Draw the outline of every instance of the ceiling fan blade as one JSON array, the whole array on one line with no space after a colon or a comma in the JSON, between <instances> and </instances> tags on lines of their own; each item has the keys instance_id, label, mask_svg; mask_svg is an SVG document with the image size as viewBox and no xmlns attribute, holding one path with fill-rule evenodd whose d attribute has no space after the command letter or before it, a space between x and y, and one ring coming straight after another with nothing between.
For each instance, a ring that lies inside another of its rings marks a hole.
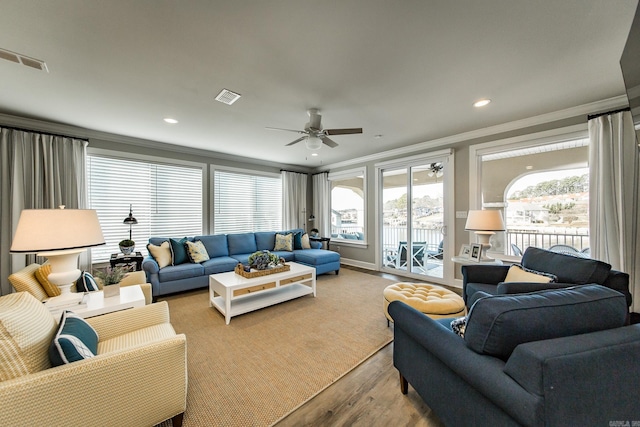
<instances>
[{"instance_id":1,"label":"ceiling fan blade","mask_svg":"<svg viewBox=\"0 0 640 427\"><path fill-rule=\"evenodd\" d=\"M326 145L332 148L334 148L338 146L338 145L336 142L325 136L323 137L321 137L322 142Z\"/></svg>"},{"instance_id":2,"label":"ceiling fan blade","mask_svg":"<svg viewBox=\"0 0 640 427\"><path fill-rule=\"evenodd\" d=\"M288 144L284 145L286 146L290 146L295 144L307 138L308 137L305 136L301 137L293 141Z\"/></svg>"},{"instance_id":3,"label":"ceiling fan blade","mask_svg":"<svg viewBox=\"0 0 640 427\"><path fill-rule=\"evenodd\" d=\"M353 134L361 134L362 132L362 128L348 128L346 129L325 129L324 132L327 135L334 135Z\"/></svg>"},{"instance_id":4,"label":"ceiling fan blade","mask_svg":"<svg viewBox=\"0 0 640 427\"><path fill-rule=\"evenodd\" d=\"M265 129L269 130L282 131L293 132L301 134L306 134L306 132L304 131L287 129L270 127L265 127Z\"/></svg>"}]
</instances>

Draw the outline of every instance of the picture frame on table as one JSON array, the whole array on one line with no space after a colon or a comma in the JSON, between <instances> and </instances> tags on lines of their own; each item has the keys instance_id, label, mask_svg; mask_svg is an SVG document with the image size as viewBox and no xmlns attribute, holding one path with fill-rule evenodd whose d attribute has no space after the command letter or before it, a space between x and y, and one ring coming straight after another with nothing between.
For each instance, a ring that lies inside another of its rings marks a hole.
<instances>
[{"instance_id":1,"label":"picture frame on table","mask_svg":"<svg viewBox=\"0 0 640 427\"><path fill-rule=\"evenodd\" d=\"M465 258L468 259L470 255L470 245L466 244L463 244L461 247L460 251L458 256L461 258Z\"/></svg>"},{"instance_id":2,"label":"picture frame on table","mask_svg":"<svg viewBox=\"0 0 640 427\"><path fill-rule=\"evenodd\" d=\"M471 244L469 257L472 261L479 262L481 258L482 249L482 245L477 243Z\"/></svg>"}]
</instances>

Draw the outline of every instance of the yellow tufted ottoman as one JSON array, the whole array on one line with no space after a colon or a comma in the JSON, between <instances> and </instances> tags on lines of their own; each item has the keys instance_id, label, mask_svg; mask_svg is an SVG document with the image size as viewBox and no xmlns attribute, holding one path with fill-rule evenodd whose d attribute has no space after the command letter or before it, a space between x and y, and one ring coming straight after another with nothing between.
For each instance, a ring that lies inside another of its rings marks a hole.
<instances>
[{"instance_id":1,"label":"yellow tufted ottoman","mask_svg":"<svg viewBox=\"0 0 640 427\"><path fill-rule=\"evenodd\" d=\"M465 315L466 310L463 298L455 293L437 285L401 282L386 287L383 292L384 306L385 315L389 321L393 321L388 312L388 306L391 301L401 301L434 319L450 317L457 317Z\"/></svg>"}]
</instances>

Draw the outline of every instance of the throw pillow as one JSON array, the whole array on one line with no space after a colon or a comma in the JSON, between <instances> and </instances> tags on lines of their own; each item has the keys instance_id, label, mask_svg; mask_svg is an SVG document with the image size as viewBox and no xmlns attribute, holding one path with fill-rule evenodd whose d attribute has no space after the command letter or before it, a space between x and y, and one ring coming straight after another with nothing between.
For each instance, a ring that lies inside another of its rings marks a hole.
<instances>
[{"instance_id":1,"label":"throw pillow","mask_svg":"<svg viewBox=\"0 0 640 427\"><path fill-rule=\"evenodd\" d=\"M201 241L198 240L194 242L186 241L185 243L188 255L192 263L200 263L209 260L210 258L204 245Z\"/></svg>"},{"instance_id":2,"label":"throw pillow","mask_svg":"<svg viewBox=\"0 0 640 427\"><path fill-rule=\"evenodd\" d=\"M89 292L98 291L99 287L94 277L88 272L85 271L81 273L81 275L76 282L76 292Z\"/></svg>"},{"instance_id":3,"label":"throw pillow","mask_svg":"<svg viewBox=\"0 0 640 427\"><path fill-rule=\"evenodd\" d=\"M148 251L158 264L159 268L163 268L170 265L172 261L170 245L168 241L164 241L161 245L157 246L150 243L147 246Z\"/></svg>"},{"instance_id":4,"label":"throw pillow","mask_svg":"<svg viewBox=\"0 0 640 427\"><path fill-rule=\"evenodd\" d=\"M302 232L298 232L293 235L293 247L296 251L297 250L303 249L302 244L302 237L303 233Z\"/></svg>"},{"instance_id":5,"label":"throw pillow","mask_svg":"<svg viewBox=\"0 0 640 427\"><path fill-rule=\"evenodd\" d=\"M555 275L551 274L528 269L519 264L513 264L509 269L506 277L502 282L524 282L547 283L554 283L557 281L557 277Z\"/></svg>"},{"instance_id":6,"label":"throw pillow","mask_svg":"<svg viewBox=\"0 0 640 427\"><path fill-rule=\"evenodd\" d=\"M179 240L173 239L169 240L170 244L172 260L172 265L177 265L189 262L189 258L185 244L189 240L185 237Z\"/></svg>"},{"instance_id":7,"label":"throw pillow","mask_svg":"<svg viewBox=\"0 0 640 427\"><path fill-rule=\"evenodd\" d=\"M59 287L53 284L48 280L48 276L51 272L51 265L47 263L36 269L35 274L36 278L49 297L60 296L61 292Z\"/></svg>"},{"instance_id":8,"label":"throw pillow","mask_svg":"<svg viewBox=\"0 0 640 427\"><path fill-rule=\"evenodd\" d=\"M466 320L467 320L466 316L464 317L457 318L452 321L451 322L451 327L453 331L454 332L458 335L464 338L464 334L466 325Z\"/></svg>"},{"instance_id":9,"label":"throw pillow","mask_svg":"<svg viewBox=\"0 0 640 427\"><path fill-rule=\"evenodd\" d=\"M62 314L58 329L49 348L49 358L53 366L58 366L76 361L83 360L95 356L97 352L98 342L98 333L85 320L72 312L65 310Z\"/></svg>"},{"instance_id":10,"label":"throw pillow","mask_svg":"<svg viewBox=\"0 0 640 427\"><path fill-rule=\"evenodd\" d=\"M310 236L306 233L302 235L301 242L302 249L311 249L309 237Z\"/></svg>"},{"instance_id":11,"label":"throw pillow","mask_svg":"<svg viewBox=\"0 0 640 427\"><path fill-rule=\"evenodd\" d=\"M293 249L293 237L290 233L285 235L281 234L275 234L275 240L274 251L287 251L291 252Z\"/></svg>"}]
</instances>

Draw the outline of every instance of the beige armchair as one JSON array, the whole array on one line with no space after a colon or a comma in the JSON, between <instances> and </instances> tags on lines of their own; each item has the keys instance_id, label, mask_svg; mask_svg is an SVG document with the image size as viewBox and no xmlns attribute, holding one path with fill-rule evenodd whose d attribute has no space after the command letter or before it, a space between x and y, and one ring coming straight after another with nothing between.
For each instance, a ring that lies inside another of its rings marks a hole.
<instances>
[{"instance_id":1,"label":"beige armchair","mask_svg":"<svg viewBox=\"0 0 640 427\"><path fill-rule=\"evenodd\" d=\"M95 426L114 425L153 426L171 418L174 427L180 427L186 406L187 381L186 336L176 333L169 321L169 311L166 301L86 319L99 335L97 356L52 368L48 356L48 348L57 330L56 320L38 300L24 291L0 297L0 352L2 359L0 370L0 400L4 408L0 413L0 425L7 426Z\"/></svg>"},{"instance_id":2,"label":"beige armchair","mask_svg":"<svg viewBox=\"0 0 640 427\"><path fill-rule=\"evenodd\" d=\"M48 300L49 296L36 276L36 272L42 265L33 263L19 271L10 275L8 279L17 292L28 292L41 301ZM120 286L140 285L145 297L145 304L151 304L152 300L152 291L151 284L146 282L146 276L143 271L129 272L120 283ZM98 286L102 289L102 283L97 279ZM72 287L72 292L75 292L75 287Z\"/></svg>"}]
</instances>

